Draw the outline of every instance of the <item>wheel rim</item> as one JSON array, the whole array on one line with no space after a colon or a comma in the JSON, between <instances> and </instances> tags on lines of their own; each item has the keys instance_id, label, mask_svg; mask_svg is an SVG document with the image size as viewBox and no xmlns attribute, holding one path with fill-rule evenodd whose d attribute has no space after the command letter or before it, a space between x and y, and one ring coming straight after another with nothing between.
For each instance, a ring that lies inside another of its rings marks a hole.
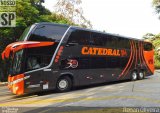
<instances>
[{"instance_id":1,"label":"wheel rim","mask_svg":"<svg viewBox=\"0 0 160 113\"><path fill-rule=\"evenodd\" d=\"M69 83L65 80L61 80L58 85L60 89L64 89L67 88L68 84Z\"/></svg>"},{"instance_id":2,"label":"wheel rim","mask_svg":"<svg viewBox=\"0 0 160 113\"><path fill-rule=\"evenodd\" d=\"M141 71L139 74L140 78L143 78L144 75Z\"/></svg>"},{"instance_id":3,"label":"wheel rim","mask_svg":"<svg viewBox=\"0 0 160 113\"><path fill-rule=\"evenodd\" d=\"M132 75L133 80L136 80L137 79L137 75L138 74L134 73Z\"/></svg>"}]
</instances>

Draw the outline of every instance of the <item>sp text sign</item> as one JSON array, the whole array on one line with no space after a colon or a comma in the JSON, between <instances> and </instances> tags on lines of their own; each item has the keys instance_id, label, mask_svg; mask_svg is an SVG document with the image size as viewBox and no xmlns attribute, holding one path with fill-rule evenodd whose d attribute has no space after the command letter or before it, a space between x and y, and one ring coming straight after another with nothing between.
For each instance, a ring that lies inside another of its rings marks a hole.
<instances>
[{"instance_id":1,"label":"sp text sign","mask_svg":"<svg viewBox=\"0 0 160 113\"><path fill-rule=\"evenodd\" d=\"M16 25L16 12L0 12L0 27L15 27Z\"/></svg>"}]
</instances>

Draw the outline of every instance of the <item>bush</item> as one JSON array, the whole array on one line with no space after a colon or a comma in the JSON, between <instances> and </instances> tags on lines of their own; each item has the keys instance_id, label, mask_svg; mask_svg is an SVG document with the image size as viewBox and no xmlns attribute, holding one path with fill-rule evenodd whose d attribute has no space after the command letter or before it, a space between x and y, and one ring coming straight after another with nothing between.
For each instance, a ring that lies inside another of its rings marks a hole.
<instances>
[{"instance_id":1,"label":"bush","mask_svg":"<svg viewBox=\"0 0 160 113\"><path fill-rule=\"evenodd\" d=\"M155 67L156 69L160 69L160 60L159 59L155 59Z\"/></svg>"}]
</instances>

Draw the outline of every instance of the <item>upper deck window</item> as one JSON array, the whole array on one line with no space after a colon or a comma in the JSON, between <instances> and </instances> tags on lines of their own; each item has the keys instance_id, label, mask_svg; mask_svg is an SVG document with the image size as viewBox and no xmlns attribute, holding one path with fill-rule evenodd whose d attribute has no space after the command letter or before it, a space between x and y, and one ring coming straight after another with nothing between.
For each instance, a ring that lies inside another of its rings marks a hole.
<instances>
[{"instance_id":1,"label":"upper deck window","mask_svg":"<svg viewBox=\"0 0 160 113\"><path fill-rule=\"evenodd\" d=\"M106 36L100 33L91 32L93 33L91 33L92 45L97 46L105 46L106 40Z\"/></svg>"},{"instance_id":2,"label":"upper deck window","mask_svg":"<svg viewBox=\"0 0 160 113\"><path fill-rule=\"evenodd\" d=\"M35 29L31 35L28 40L31 41L52 41L59 42L68 28L69 27L56 25L45 24L43 25L38 25L36 29Z\"/></svg>"},{"instance_id":3,"label":"upper deck window","mask_svg":"<svg viewBox=\"0 0 160 113\"><path fill-rule=\"evenodd\" d=\"M90 45L90 32L88 31L80 30L76 30L74 28L71 34L67 43L70 45L70 44L75 45Z\"/></svg>"}]
</instances>

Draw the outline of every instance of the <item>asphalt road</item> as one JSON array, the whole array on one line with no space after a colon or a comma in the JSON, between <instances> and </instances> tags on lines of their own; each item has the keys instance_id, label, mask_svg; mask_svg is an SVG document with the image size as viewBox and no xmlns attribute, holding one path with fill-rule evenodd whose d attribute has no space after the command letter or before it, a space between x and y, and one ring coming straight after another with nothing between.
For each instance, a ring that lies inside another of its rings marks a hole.
<instances>
[{"instance_id":1,"label":"asphalt road","mask_svg":"<svg viewBox=\"0 0 160 113\"><path fill-rule=\"evenodd\" d=\"M75 90L69 92L63 93L57 93L53 91L36 94L32 94L21 96L16 96L12 94L11 93L7 88L6 86L1 86L0 89L0 105L1 107L0 112L5 112L5 110L15 111L15 113L28 112L37 113L35 112L44 113L48 113L52 112L53 113L57 112L70 113L83 113L90 112L94 113L101 112L99 113L110 112L123 112L125 107L160 107L160 70L155 72L155 75L150 76L143 80L133 81L112 82L113 83L102 84L98 85L79 88Z\"/></svg>"}]
</instances>

